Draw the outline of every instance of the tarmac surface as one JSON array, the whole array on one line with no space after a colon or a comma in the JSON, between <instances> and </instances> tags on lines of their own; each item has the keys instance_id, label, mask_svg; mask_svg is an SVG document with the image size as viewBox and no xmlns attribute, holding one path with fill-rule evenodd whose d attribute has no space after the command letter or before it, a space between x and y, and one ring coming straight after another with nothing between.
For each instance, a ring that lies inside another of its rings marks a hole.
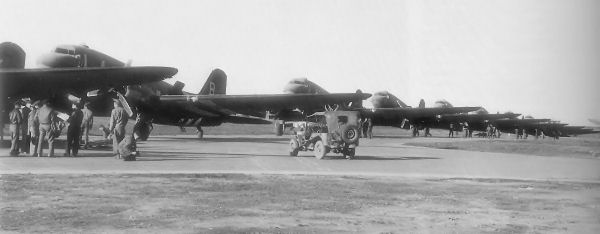
<instances>
[{"instance_id":1,"label":"tarmac surface","mask_svg":"<svg viewBox=\"0 0 600 234\"><path fill-rule=\"evenodd\" d=\"M317 160L311 152L300 152L298 157L288 156L288 136L277 137L270 135L230 135L224 136L210 135L201 140L192 135L174 135L170 136L152 136L148 141L138 143L138 149L142 155L136 161L126 162L113 158L109 144L99 146L92 150L82 150L79 157L62 157L63 149L55 150L55 158L39 157L8 157L8 148L0 148L0 174L113 174L129 173L133 174L150 173L232 173L255 174L296 174L319 175L381 176L417 178L483 178L529 180L584 181L591 182L600 181L600 160L594 158L560 157L555 157L426 148L406 145L403 143L429 141L482 141L481 144L491 144L482 139L412 138L393 136L361 140L356 159L352 160L343 159L339 154L330 153L322 160Z\"/></svg>"}]
</instances>

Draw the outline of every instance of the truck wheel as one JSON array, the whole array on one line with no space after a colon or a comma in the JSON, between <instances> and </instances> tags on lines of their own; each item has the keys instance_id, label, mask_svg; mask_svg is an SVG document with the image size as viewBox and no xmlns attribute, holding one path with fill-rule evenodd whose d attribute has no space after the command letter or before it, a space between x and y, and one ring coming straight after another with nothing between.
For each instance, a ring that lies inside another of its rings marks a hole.
<instances>
[{"instance_id":1,"label":"truck wheel","mask_svg":"<svg viewBox=\"0 0 600 234\"><path fill-rule=\"evenodd\" d=\"M355 149L353 148L348 148L345 153L346 155L352 157L350 158L354 158L355 154Z\"/></svg>"},{"instance_id":2,"label":"truck wheel","mask_svg":"<svg viewBox=\"0 0 600 234\"><path fill-rule=\"evenodd\" d=\"M349 159L354 159L355 151L355 149L353 148L345 148L347 149L342 149L341 151L344 158Z\"/></svg>"},{"instance_id":3,"label":"truck wheel","mask_svg":"<svg viewBox=\"0 0 600 234\"><path fill-rule=\"evenodd\" d=\"M349 144L353 144L357 143L359 138L358 129L356 126L352 125L345 125L340 129L341 135L342 140L346 143Z\"/></svg>"},{"instance_id":4,"label":"truck wheel","mask_svg":"<svg viewBox=\"0 0 600 234\"><path fill-rule=\"evenodd\" d=\"M297 140L295 139L291 139L290 142L290 148L289 155L292 156L297 156L298 154L299 148L299 144Z\"/></svg>"},{"instance_id":5,"label":"truck wheel","mask_svg":"<svg viewBox=\"0 0 600 234\"><path fill-rule=\"evenodd\" d=\"M326 147L322 141L320 140L316 142L314 146L314 152L315 156L317 159L321 159L325 156L327 151Z\"/></svg>"}]
</instances>

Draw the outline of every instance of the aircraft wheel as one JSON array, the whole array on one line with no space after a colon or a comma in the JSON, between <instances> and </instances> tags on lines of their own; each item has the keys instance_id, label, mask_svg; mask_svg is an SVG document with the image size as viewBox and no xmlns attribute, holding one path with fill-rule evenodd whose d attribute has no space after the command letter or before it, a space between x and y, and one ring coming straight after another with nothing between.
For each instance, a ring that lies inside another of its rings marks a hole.
<instances>
[{"instance_id":1,"label":"aircraft wheel","mask_svg":"<svg viewBox=\"0 0 600 234\"><path fill-rule=\"evenodd\" d=\"M148 124L144 123L139 123L134 126L134 130L133 131L135 136L137 137L136 140L146 141L149 137L151 129L150 128Z\"/></svg>"},{"instance_id":2,"label":"aircraft wheel","mask_svg":"<svg viewBox=\"0 0 600 234\"><path fill-rule=\"evenodd\" d=\"M322 141L320 140L316 142L314 146L314 152L315 156L317 159L321 159L325 156L327 151L326 147Z\"/></svg>"},{"instance_id":3,"label":"aircraft wheel","mask_svg":"<svg viewBox=\"0 0 600 234\"><path fill-rule=\"evenodd\" d=\"M295 139L291 139L290 142L290 150L289 152L290 156L297 156L299 151L299 144L297 140Z\"/></svg>"}]
</instances>

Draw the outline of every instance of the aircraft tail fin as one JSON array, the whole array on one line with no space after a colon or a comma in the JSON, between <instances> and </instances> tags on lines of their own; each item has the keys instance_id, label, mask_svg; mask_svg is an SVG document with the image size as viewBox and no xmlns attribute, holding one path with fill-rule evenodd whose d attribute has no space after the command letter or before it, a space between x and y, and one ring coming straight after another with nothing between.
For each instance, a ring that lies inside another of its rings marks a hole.
<instances>
[{"instance_id":1,"label":"aircraft tail fin","mask_svg":"<svg viewBox=\"0 0 600 234\"><path fill-rule=\"evenodd\" d=\"M207 79L206 82L203 87L199 93L201 95L209 95L222 94L226 94L226 91L227 77L223 70L218 69L214 69L211 73Z\"/></svg>"},{"instance_id":2,"label":"aircraft tail fin","mask_svg":"<svg viewBox=\"0 0 600 234\"><path fill-rule=\"evenodd\" d=\"M420 108L425 108L425 103L424 99L421 99L418 106Z\"/></svg>"},{"instance_id":3,"label":"aircraft tail fin","mask_svg":"<svg viewBox=\"0 0 600 234\"><path fill-rule=\"evenodd\" d=\"M18 68L22 69L25 65L25 59L26 55L24 50L18 45L14 43L10 42L2 42L0 45L0 69L7 68Z\"/></svg>"}]
</instances>

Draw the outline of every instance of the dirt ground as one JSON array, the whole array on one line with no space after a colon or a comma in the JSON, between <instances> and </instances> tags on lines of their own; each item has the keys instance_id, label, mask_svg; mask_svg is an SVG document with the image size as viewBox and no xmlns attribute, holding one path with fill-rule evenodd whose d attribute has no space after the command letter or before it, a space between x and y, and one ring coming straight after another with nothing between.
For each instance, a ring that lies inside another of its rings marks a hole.
<instances>
[{"instance_id":1,"label":"dirt ground","mask_svg":"<svg viewBox=\"0 0 600 234\"><path fill-rule=\"evenodd\" d=\"M233 233L237 232L272 233L346 233L350 232L369 233L420 233L424 232L491 233L600 233L600 183L594 183L494 180L441 179L406 179L395 177L348 177L326 176L213 174L196 174L130 175L124 174L85 175L2 175L0 179L1 232L32 233L162 233L166 232L187 233Z\"/></svg>"}]
</instances>

